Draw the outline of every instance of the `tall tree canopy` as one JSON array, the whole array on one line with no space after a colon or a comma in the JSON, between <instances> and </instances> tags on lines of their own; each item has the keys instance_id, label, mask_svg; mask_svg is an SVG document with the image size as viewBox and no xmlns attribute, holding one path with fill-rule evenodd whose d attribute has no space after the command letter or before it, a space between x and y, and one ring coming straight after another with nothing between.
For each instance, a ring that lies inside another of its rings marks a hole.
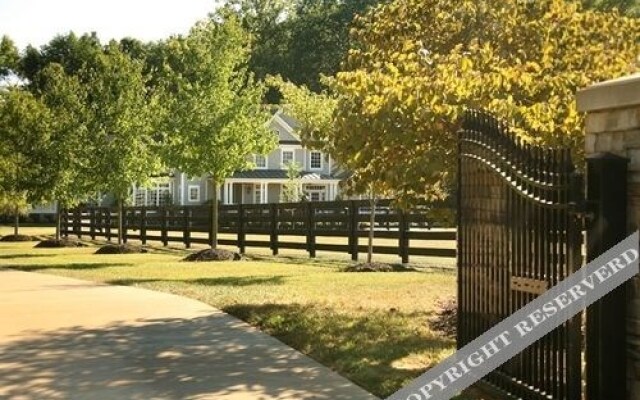
<instances>
[{"instance_id":1,"label":"tall tree canopy","mask_svg":"<svg viewBox=\"0 0 640 400\"><path fill-rule=\"evenodd\" d=\"M98 175L93 167L95 148L93 142L93 132L89 132L89 123L92 117L91 98L87 96L89 91L81 84L79 76L68 75L60 64L52 63L45 67L37 76L42 88L38 92L42 101L49 109L53 120L45 162L46 168L44 172L52 176L53 184L48 193L46 200L56 203L58 208L56 228L56 239L60 240L60 207L74 207L79 203L93 197L97 190Z\"/></svg>"},{"instance_id":2,"label":"tall tree canopy","mask_svg":"<svg viewBox=\"0 0 640 400\"><path fill-rule=\"evenodd\" d=\"M14 43L8 36L4 35L0 40L0 78L6 76L17 68L20 59L18 51Z\"/></svg>"},{"instance_id":3,"label":"tall tree canopy","mask_svg":"<svg viewBox=\"0 0 640 400\"><path fill-rule=\"evenodd\" d=\"M30 93L18 88L12 88L0 93L0 198L5 210L12 209L16 219L16 235L18 228L18 215L24 211L25 204L36 204L46 198L53 184L53 177L46 173L47 150L50 142L50 134L53 121L52 116L47 107Z\"/></svg>"},{"instance_id":4,"label":"tall tree canopy","mask_svg":"<svg viewBox=\"0 0 640 400\"><path fill-rule=\"evenodd\" d=\"M146 185L152 176L162 171L162 166L157 147L159 125L164 115L165 108L161 105L158 94L148 87L149 77L143 73L144 65L142 61L132 59L121 51L117 43L113 42L90 63L85 64L76 75L84 92L80 96L85 98L88 111L82 123L90 139L83 151L91 156L91 162L87 165L88 171L94 178L92 184L94 192L113 193L121 206L134 185ZM118 223L122 224L122 212ZM121 234L118 242L122 241Z\"/></svg>"},{"instance_id":5,"label":"tall tree canopy","mask_svg":"<svg viewBox=\"0 0 640 400\"><path fill-rule=\"evenodd\" d=\"M357 44L350 52L344 71L338 73L331 87L339 97L333 130L317 132L318 138L341 150L339 160L348 168L359 171L358 180L364 184L380 182L406 196L440 197L454 167L454 124L464 107L486 108L522 128L521 132L534 142L550 144L570 144L579 152L582 148L583 117L576 110L575 91L592 83L620 76L632 72L639 47L640 21L613 13L586 11L576 2L557 0L519 1L513 0L468 0L456 2L440 0L397 0L360 19L352 37Z\"/></svg>"},{"instance_id":6,"label":"tall tree canopy","mask_svg":"<svg viewBox=\"0 0 640 400\"><path fill-rule=\"evenodd\" d=\"M78 74L85 64L92 62L97 59L97 56L103 52L103 47L99 39L95 33L88 34L84 34L78 37L75 33L71 32L70 33L56 36L48 43L44 45L39 49L29 45L25 50L21 58L17 69L19 73L23 78L27 79L32 90L38 90L42 88L39 79L40 74L49 64L56 63L63 67L65 73L72 75Z\"/></svg>"},{"instance_id":7,"label":"tall tree canopy","mask_svg":"<svg viewBox=\"0 0 640 400\"><path fill-rule=\"evenodd\" d=\"M244 29L250 33L253 46L249 61L249 67L259 80L271 75L280 75L285 79L300 85L304 85L318 93L323 87L320 81L322 75L332 76L337 72L349 49L354 44L348 35L355 16L364 13L384 0L245 0L232 0L219 12L223 15L230 13L240 18ZM278 102L279 98L277 93L271 92L267 98L268 102Z\"/></svg>"},{"instance_id":8,"label":"tall tree canopy","mask_svg":"<svg viewBox=\"0 0 640 400\"><path fill-rule=\"evenodd\" d=\"M166 165L194 177L207 176L211 179L213 190L211 247L215 248L217 244L217 196L219 185L235 171L245 169L251 166L250 156L255 153L265 154L275 146L275 135L266 127L270 114L260 105L265 88L253 79L246 66L250 49L248 36L234 17L228 17L223 22L213 19L198 23L186 37L174 37L166 43L162 83L166 96L165 102L169 111L165 126L161 149Z\"/></svg>"}]
</instances>

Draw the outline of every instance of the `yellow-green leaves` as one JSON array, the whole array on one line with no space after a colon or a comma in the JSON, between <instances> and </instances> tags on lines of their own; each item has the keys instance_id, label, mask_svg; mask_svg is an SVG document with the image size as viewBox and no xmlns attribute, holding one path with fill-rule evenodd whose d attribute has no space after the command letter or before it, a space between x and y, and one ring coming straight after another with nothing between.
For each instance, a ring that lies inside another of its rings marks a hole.
<instances>
[{"instance_id":1,"label":"yellow-green leaves","mask_svg":"<svg viewBox=\"0 0 640 400\"><path fill-rule=\"evenodd\" d=\"M454 169L455 120L464 107L481 107L491 110L511 123L530 140L551 145L572 145L578 155L582 152L583 118L577 113L574 99L576 90L591 83L617 77L630 72L639 53L640 21L616 14L583 10L577 2L558 0L541 0L533 2L510 0L396 0L359 19L353 35L358 45L350 51L342 72L337 74L331 86L340 99L335 114L336 130L331 137L332 147L355 151L356 157L344 157L347 165L367 170L357 175L360 179L381 181L401 195L440 196Z\"/></svg>"},{"instance_id":2,"label":"yellow-green leaves","mask_svg":"<svg viewBox=\"0 0 640 400\"><path fill-rule=\"evenodd\" d=\"M270 114L259 105L265 88L246 71L245 65L249 56L249 37L240 26L236 18L230 16L222 23L212 18L195 26L187 36L171 38L165 45L164 61L165 69L161 78L161 84L164 89L164 102L169 111L163 127L164 133L160 152L168 167L182 171L191 176L211 175L217 182L221 182L235 171L249 168L248 156L254 153L266 154L275 146L276 136L266 127Z\"/></svg>"}]
</instances>

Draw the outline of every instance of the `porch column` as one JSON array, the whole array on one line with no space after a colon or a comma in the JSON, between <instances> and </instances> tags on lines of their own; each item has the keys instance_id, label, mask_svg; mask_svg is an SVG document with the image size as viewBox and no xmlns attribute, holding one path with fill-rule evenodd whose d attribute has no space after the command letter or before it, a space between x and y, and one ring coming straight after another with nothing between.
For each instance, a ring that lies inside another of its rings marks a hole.
<instances>
[{"instance_id":1,"label":"porch column","mask_svg":"<svg viewBox=\"0 0 640 400\"><path fill-rule=\"evenodd\" d=\"M232 202L232 188L233 184L228 182L225 183L224 198L224 204L227 205L231 204Z\"/></svg>"},{"instance_id":2,"label":"porch column","mask_svg":"<svg viewBox=\"0 0 640 400\"><path fill-rule=\"evenodd\" d=\"M267 194L268 184L266 183L261 183L261 204L266 204L268 199L268 192Z\"/></svg>"}]
</instances>

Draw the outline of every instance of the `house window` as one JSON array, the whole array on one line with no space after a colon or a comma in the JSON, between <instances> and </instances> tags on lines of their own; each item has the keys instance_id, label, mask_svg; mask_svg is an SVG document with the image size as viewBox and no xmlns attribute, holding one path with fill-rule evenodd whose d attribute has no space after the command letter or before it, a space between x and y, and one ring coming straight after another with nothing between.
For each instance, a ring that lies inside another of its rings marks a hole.
<instances>
[{"instance_id":1,"label":"house window","mask_svg":"<svg viewBox=\"0 0 640 400\"><path fill-rule=\"evenodd\" d=\"M170 183L161 183L156 186L154 190L155 190L155 202L152 204L159 206L171 205L172 201L172 192Z\"/></svg>"},{"instance_id":2,"label":"house window","mask_svg":"<svg viewBox=\"0 0 640 400\"><path fill-rule=\"evenodd\" d=\"M262 202L262 185L260 184L255 184L254 187L254 196L253 203L256 204L261 204Z\"/></svg>"},{"instance_id":3,"label":"house window","mask_svg":"<svg viewBox=\"0 0 640 400\"><path fill-rule=\"evenodd\" d=\"M146 205L146 201L147 191L145 188L137 188L135 194L134 205L137 207L145 206Z\"/></svg>"},{"instance_id":4,"label":"house window","mask_svg":"<svg viewBox=\"0 0 640 400\"><path fill-rule=\"evenodd\" d=\"M267 160L265 156L257 154L257 155L254 156L254 161L257 169L266 169L267 167Z\"/></svg>"},{"instance_id":5,"label":"house window","mask_svg":"<svg viewBox=\"0 0 640 400\"><path fill-rule=\"evenodd\" d=\"M325 201L326 199L326 187L321 185L308 185L305 187L305 191L310 201Z\"/></svg>"},{"instance_id":6,"label":"house window","mask_svg":"<svg viewBox=\"0 0 640 400\"><path fill-rule=\"evenodd\" d=\"M310 155L310 169L322 169L322 164L323 164L322 160L322 156L321 152L316 151L312 151Z\"/></svg>"},{"instance_id":7,"label":"house window","mask_svg":"<svg viewBox=\"0 0 640 400\"><path fill-rule=\"evenodd\" d=\"M188 188L189 198L189 202L200 202L200 187L198 186L189 186Z\"/></svg>"},{"instance_id":8,"label":"house window","mask_svg":"<svg viewBox=\"0 0 640 400\"><path fill-rule=\"evenodd\" d=\"M140 187L136 188L134 194L134 202L135 206L144 206L155 207L167 205L171 205L172 201L172 187L171 183L159 183L148 188Z\"/></svg>"},{"instance_id":9,"label":"house window","mask_svg":"<svg viewBox=\"0 0 640 400\"><path fill-rule=\"evenodd\" d=\"M289 164L293 162L294 162L294 151L292 150L283 150L282 153L282 166L285 167Z\"/></svg>"}]
</instances>

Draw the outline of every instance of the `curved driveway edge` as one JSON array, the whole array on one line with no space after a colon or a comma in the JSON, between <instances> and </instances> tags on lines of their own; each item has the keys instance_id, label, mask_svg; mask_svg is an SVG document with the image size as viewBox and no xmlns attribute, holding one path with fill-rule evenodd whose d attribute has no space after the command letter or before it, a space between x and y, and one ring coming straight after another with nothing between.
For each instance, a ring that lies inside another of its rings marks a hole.
<instances>
[{"instance_id":1,"label":"curved driveway edge","mask_svg":"<svg viewBox=\"0 0 640 400\"><path fill-rule=\"evenodd\" d=\"M0 398L27 400L66 399L138 399L142 400L171 399L262 400L281 399L373 400L377 398L330 370L275 339L226 314L200 302L182 297L138 288L113 286L42 274L0 270Z\"/></svg>"}]
</instances>

